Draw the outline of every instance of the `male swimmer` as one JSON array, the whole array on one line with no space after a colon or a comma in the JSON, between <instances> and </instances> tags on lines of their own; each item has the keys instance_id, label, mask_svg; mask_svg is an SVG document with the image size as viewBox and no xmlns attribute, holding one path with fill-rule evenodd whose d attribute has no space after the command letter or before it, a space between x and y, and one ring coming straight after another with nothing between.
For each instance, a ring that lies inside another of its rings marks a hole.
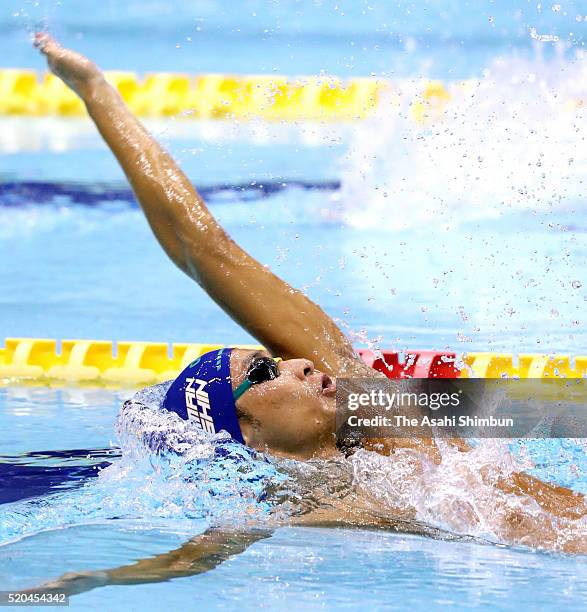
<instances>
[{"instance_id":1,"label":"male swimmer","mask_svg":"<svg viewBox=\"0 0 587 612\"><path fill-rule=\"evenodd\" d=\"M268 349L262 352L224 348L199 357L173 382L165 398L164 407L211 433L225 430L237 441L259 451L296 460L336 457L339 453L335 435L335 399L336 377L375 377L384 376L364 364L335 322L300 291L294 289L249 255L231 239L208 210L203 200L177 165L131 113L115 89L107 83L100 69L90 59L63 47L47 34L36 34L35 44L46 57L50 69L80 96L98 130L123 169L159 243L174 263L206 291L228 314ZM558 522L578 522L587 512L583 496L565 488L548 484L522 472L497 477L487 475L487 483L497 492L519 496L520 505L503 507L500 529L502 539L507 542L578 553L587 553L587 536L559 538ZM75 593L106 584L134 584L191 575L210 569L256 540L268 536L268 531L211 529L174 551L113 570L67 574L56 581L40 586L40 590L59 589ZM412 517L404 515L399 522L385 513L385 509L357 491L343 500L311 512L290 522L308 525L342 525L402 529ZM422 461L441 463L442 458L434 439L365 440L364 449L388 455L407 449L416 450ZM205 388L209 410L201 412L195 405L195 395ZM462 453L472 452L466 442L455 440L450 443Z\"/></svg>"}]
</instances>

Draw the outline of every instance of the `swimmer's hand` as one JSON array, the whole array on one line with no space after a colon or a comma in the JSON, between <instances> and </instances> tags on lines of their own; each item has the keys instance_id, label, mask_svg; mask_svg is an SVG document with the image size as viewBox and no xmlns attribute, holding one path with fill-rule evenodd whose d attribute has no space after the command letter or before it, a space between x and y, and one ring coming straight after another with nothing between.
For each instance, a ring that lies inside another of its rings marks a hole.
<instances>
[{"instance_id":1,"label":"swimmer's hand","mask_svg":"<svg viewBox=\"0 0 587 612\"><path fill-rule=\"evenodd\" d=\"M51 71L62 80L79 95L83 97L88 87L93 83L103 79L102 73L98 66L82 55L69 49L62 47L59 42L48 34L43 32L38 32L34 38L34 46L40 50L47 58L48 64Z\"/></svg>"},{"instance_id":2,"label":"swimmer's hand","mask_svg":"<svg viewBox=\"0 0 587 612\"><path fill-rule=\"evenodd\" d=\"M102 571L87 571L67 573L57 579L42 584L22 593L62 593L72 595L88 591L98 587L110 585L131 585L167 581L172 579L196 575L213 569L228 559L243 552L251 545L272 535L272 530L264 528L241 529L217 528L211 528L187 542L179 548L150 558L142 559L132 564Z\"/></svg>"},{"instance_id":3,"label":"swimmer's hand","mask_svg":"<svg viewBox=\"0 0 587 612\"><path fill-rule=\"evenodd\" d=\"M83 571L81 572L71 572L67 573L55 580L49 581L31 589L26 589L21 593L32 594L64 594L68 596L88 591L101 586L108 584L109 580L107 572L103 571Z\"/></svg>"},{"instance_id":4,"label":"swimmer's hand","mask_svg":"<svg viewBox=\"0 0 587 612\"><path fill-rule=\"evenodd\" d=\"M83 100L90 116L126 174L151 227L164 250L175 264L206 291L224 310L272 353L285 359L310 358L321 372L336 376L341 374L371 376L375 373L358 358L351 343L333 319L303 293L296 290L269 270L232 240L209 211L204 201L175 162L132 114L117 90L108 83L97 66L83 56L63 47L47 33L38 33L34 43L47 58L51 70L76 92Z\"/></svg>"}]
</instances>

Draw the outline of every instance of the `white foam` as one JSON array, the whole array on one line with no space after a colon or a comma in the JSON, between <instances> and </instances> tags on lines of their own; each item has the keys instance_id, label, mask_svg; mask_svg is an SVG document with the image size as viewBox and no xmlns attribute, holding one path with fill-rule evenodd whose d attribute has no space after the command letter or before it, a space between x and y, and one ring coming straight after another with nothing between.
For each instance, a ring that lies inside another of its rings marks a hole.
<instances>
[{"instance_id":1,"label":"white foam","mask_svg":"<svg viewBox=\"0 0 587 612\"><path fill-rule=\"evenodd\" d=\"M362 450L353 455L354 479L356 486L396 517L406 520L413 520L447 531L491 541L573 552L587 550L587 521L585 517L576 520L559 518L542 509L534 496L505 491L497 485L516 472L521 472L531 467L529 461L516 458L510 453L507 440L488 440L481 440L470 452L462 452L441 439L437 440L441 456L440 464L431 460L429 456L414 449L400 449L388 457Z\"/></svg>"},{"instance_id":2,"label":"white foam","mask_svg":"<svg viewBox=\"0 0 587 612\"><path fill-rule=\"evenodd\" d=\"M399 84L400 109L384 103L374 120L358 124L343 164L342 196L346 220L353 226L399 229L429 222L451 225L464 221L493 218L516 211L547 212L572 208L584 201L587 181L586 111L587 105L587 54L578 53L572 61L561 57L547 61L538 58L533 61L514 57L496 59L485 71L482 80L446 84L452 99L445 105L433 98L430 114L438 117L425 125L414 122L414 104L425 85L423 81L406 81Z\"/></svg>"}]
</instances>

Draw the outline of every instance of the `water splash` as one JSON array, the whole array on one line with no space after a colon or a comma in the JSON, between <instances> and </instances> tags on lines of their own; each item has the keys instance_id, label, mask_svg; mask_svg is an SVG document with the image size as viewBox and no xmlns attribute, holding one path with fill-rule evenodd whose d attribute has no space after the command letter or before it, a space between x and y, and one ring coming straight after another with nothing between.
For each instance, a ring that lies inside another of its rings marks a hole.
<instances>
[{"instance_id":1,"label":"water splash","mask_svg":"<svg viewBox=\"0 0 587 612\"><path fill-rule=\"evenodd\" d=\"M400 449L388 458L362 450L354 454L353 461L355 486L400 518L416 521L448 531L498 543L511 543L570 552L587 551L587 518L575 519L564 519L556 517L542 509L534 497L504 491L496 485L516 472L526 471L535 467L525 455L512 453L507 440L487 440L478 441L471 451L463 453L443 440L437 440L442 458L441 463L435 463L428 456L414 449ZM544 441L550 454L553 440ZM584 445L578 443L577 450L584 454ZM550 467L557 461L551 456Z\"/></svg>"},{"instance_id":2,"label":"water splash","mask_svg":"<svg viewBox=\"0 0 587 612\"><path fill-rule=\"evenodd\" d=\"M495 481L517 471L530 471L540 477L587 491L586 445L580 441L542 440L507 445L505 441L482 440L466 454L439 440L442 462L438 464L414 450L403 449L388 457L361 450L351 457L303 462L273 459L232 442L226 435L206 436L178 417L159 408L169 382L140 391L123 405L116 427L122 456L79 488L0 506L0 540L3 544L47 530L121 520L140 529L167 528L188 538L213 523L235 525L244 523L270 524L323 507L330 508L339 501L357 504L378 509L380 516L422 526L421 533L448 532L496 542L510 542L567 550L578 543L587 549L587 522L556 519L543 511L532 498L504 493L495 487ZM507 530L513 515L526 522L529 531L542 534L540 542L519 537Z\"/></svg>"},{"instance_id":3,"label":"water splash","mask_svg":"<svg viewBox=\"0 0 587 612\"><path fill-rule=\"evenodd\" d=\"M526 211L541 214L575 209L583 203L587 178L586 116L587 84L587 54L578 52L575 59L530 60L513 57L496 59L485 71L482 80L448 84L449 101L441 92L432 91L427 99L414 106L425 85L420 81L401 82L396 97L399 107L383 104L375 120L358 126L345 160L341 197L346 209L346 220L356 227L384 227L395 229L420 226L434 220L435 224L451 226L463 221L496 218L511 212ZM414 114L428 118L421 124L414 121Z\"/></svg>"},{"instance_id":4,"label":"water splash","mask_svg":"<svg viewBox=\"0 0 587 612\"><path fill-rule=\"evenodd\" d=\"M195 526L199 532L202 523L231 524L268 517L274 503L266 491L281 487L288 477L264 456L233 442L225 435L209 437L175 415L158 407L169 383L142 390L124 404L117 425L122 456L79 489L16 503L3 505L0 509L0 541L5 542L45 530L115 519L131 519L145 527L171 521L189 533Z\"/></svg>"},{"instance_id":5,"label":"water splash","mask_svg":"<svg viewBox=\"0 0 587 612\"><path fill-rule=\"evenodd\" d=\"M44 30L48 30L55 26L55 19L58 7L61 5L61 0L24 0L18 3L18 7L13 11L12 16L15 20L28 34L32 38L37 31Z\"/></svg>"}]
</instances>

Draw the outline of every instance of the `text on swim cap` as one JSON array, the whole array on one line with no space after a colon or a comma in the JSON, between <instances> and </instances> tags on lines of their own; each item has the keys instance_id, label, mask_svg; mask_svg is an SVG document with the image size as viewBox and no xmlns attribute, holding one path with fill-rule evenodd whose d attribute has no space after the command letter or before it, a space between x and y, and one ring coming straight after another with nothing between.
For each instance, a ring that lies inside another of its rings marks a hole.
<instances>
[{"instance_id":1,"label":"text on swim cap","mask_svg":"<svg viewBox=\"0 0 587 612\"><path fill-rule=\"evenodd\" d=\"M212 434L216 433L213 420L209 413L210 405L208 393L204 390L208 381L192 378L186 378L187 384L185 391L185 397L188 419L193 421L198 428L208 433Z\"/></svg>"}]
</instances>

